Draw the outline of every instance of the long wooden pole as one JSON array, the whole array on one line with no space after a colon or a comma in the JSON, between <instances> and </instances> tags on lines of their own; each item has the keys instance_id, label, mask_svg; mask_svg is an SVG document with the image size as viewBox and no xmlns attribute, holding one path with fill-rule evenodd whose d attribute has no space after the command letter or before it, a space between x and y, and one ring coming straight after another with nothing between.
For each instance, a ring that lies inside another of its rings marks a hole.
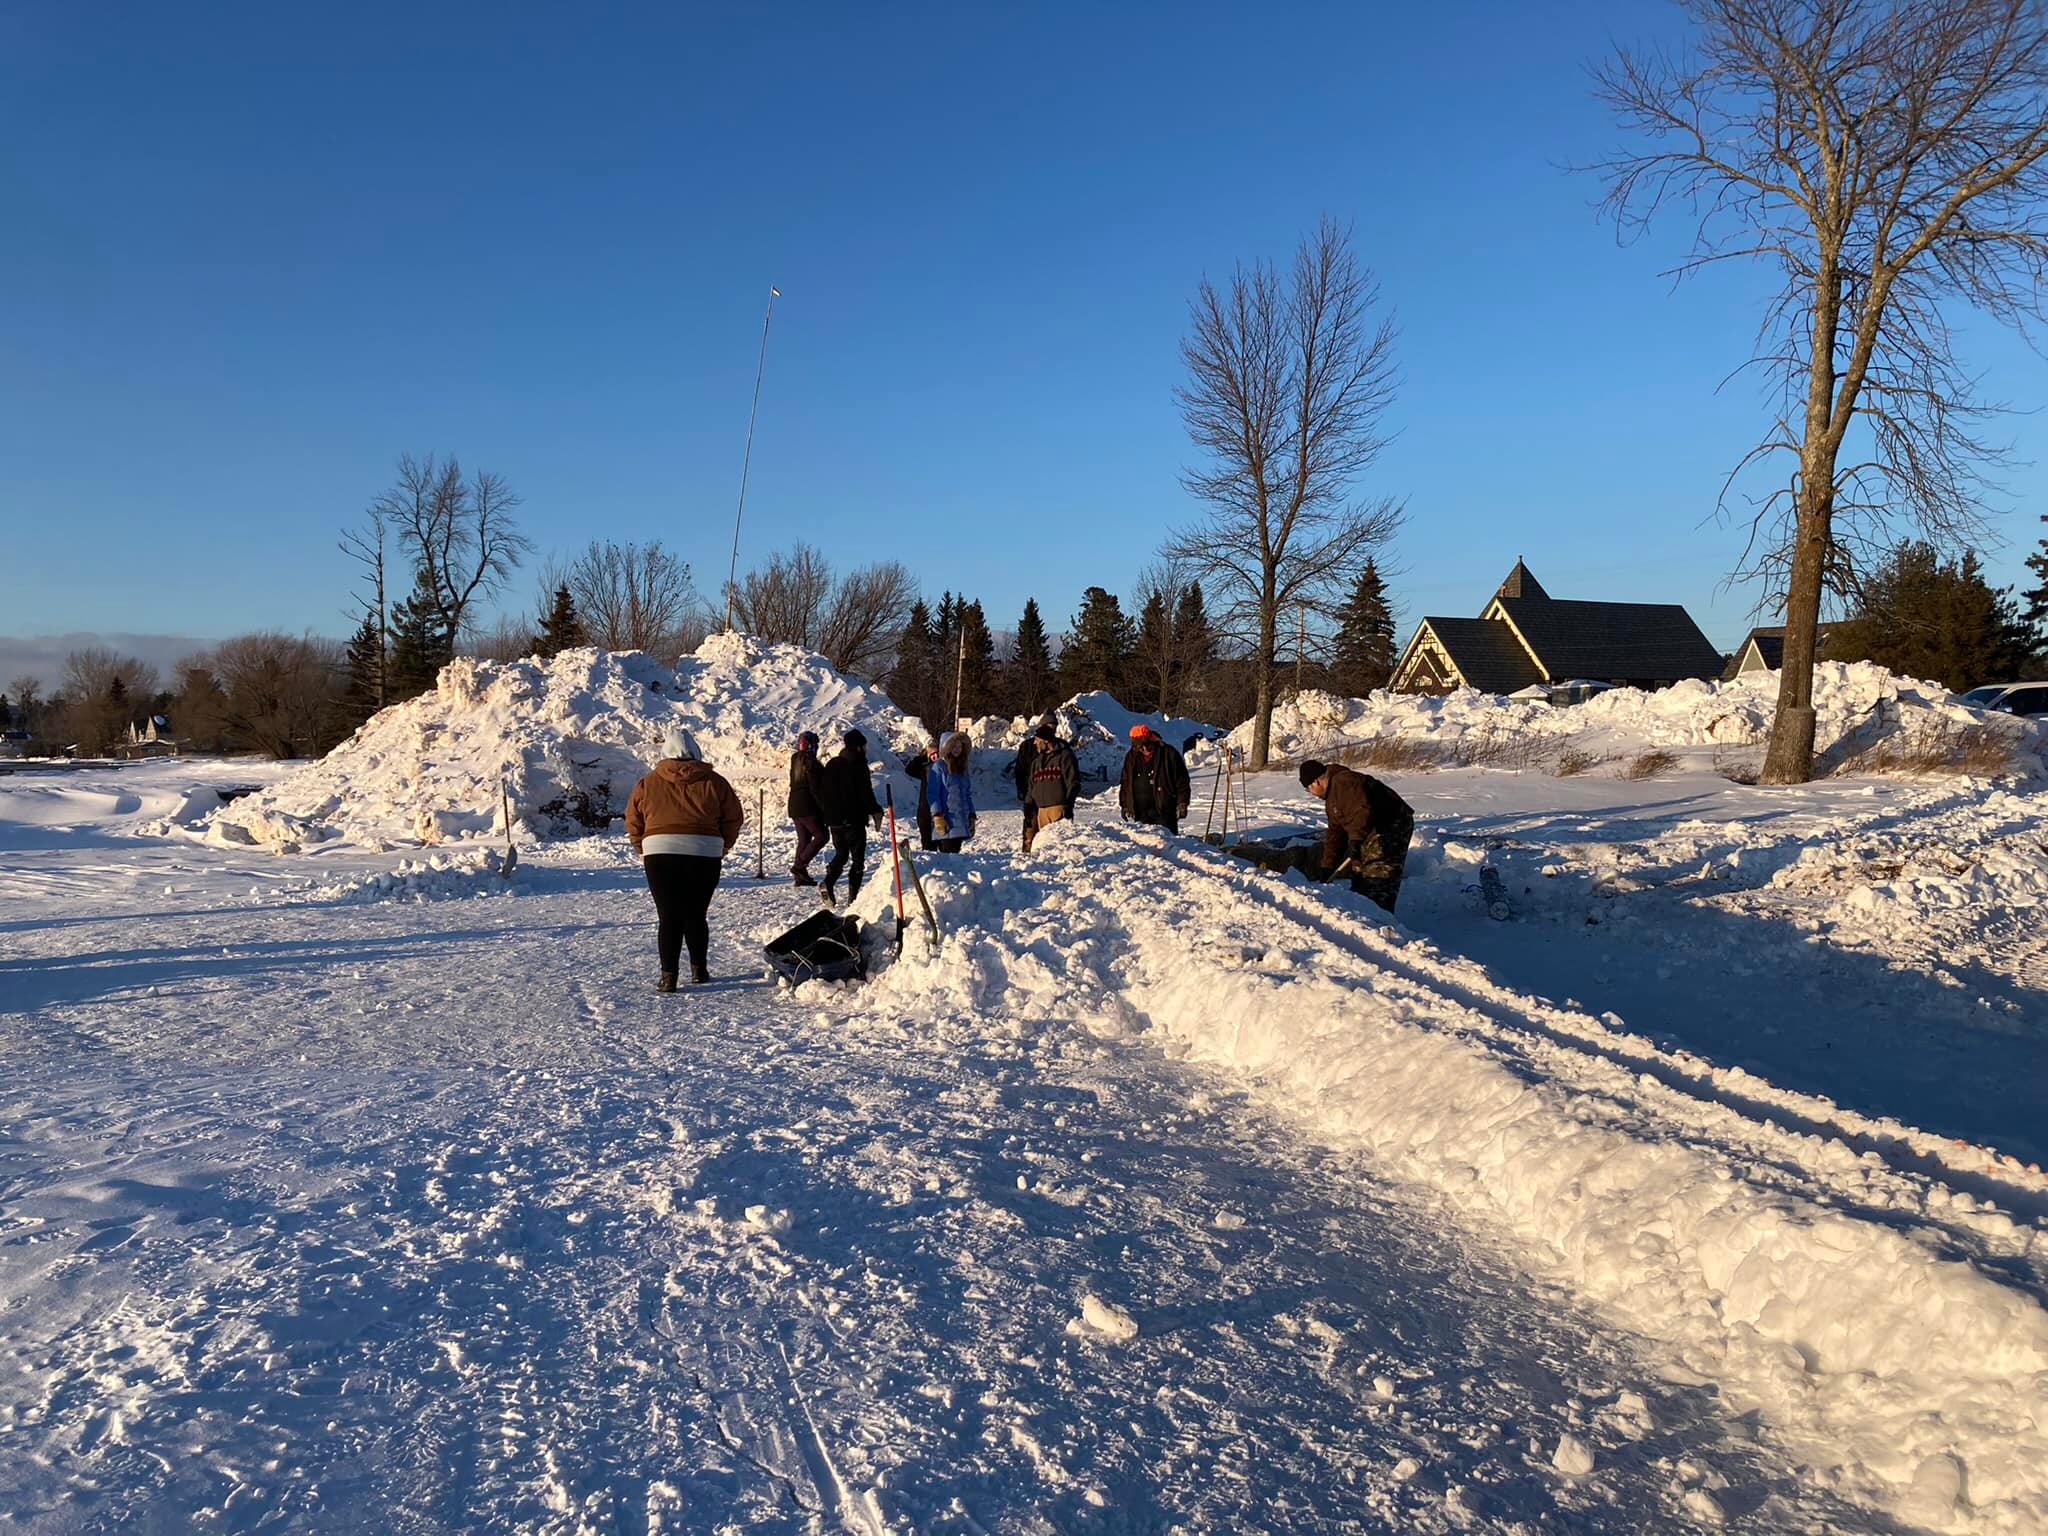
<instances>
[{"instance_id":1,"label":"long wooden pole","mask_svg":"<svg viewBox=\"0 0 2048 1536\"><path fill-rule=\"evenodd\" d=\"M765 878L765 786L758 786L757 791L757 864L756 873L757 879Z\"/></svg>"}]
</instances>

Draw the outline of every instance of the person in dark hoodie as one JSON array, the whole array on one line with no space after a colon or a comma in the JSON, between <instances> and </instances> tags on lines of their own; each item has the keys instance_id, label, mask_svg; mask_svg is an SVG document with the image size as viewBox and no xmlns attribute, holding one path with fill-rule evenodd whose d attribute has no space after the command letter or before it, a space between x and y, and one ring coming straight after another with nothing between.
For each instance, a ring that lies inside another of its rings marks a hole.
<instances>
[{"instance_id":1,"label":"person in dark hoodie","mask_svg":"<svg viewBox=\"0 0 2048 1536\"><path fill-rule=\"evenodd\" d=\"M868 825L881 830L882 808L873 791L864 735L857 730L848 730L842 738L842 750L822 768L818 781L819 800L829 829L834 852L825 870L822 898L827 905L837 906L835 886L843 870L848 878L847 901L855 899L863 881Z\"/></svg>"},{"instance_id":2,"label":"person in dark hoodie","mask_svg":"<svg viewBox=\"0 0 2048 1536\"><path fill-rule=\"evenodd\" d=\"M930 795L929 775L939 756L939 744L935 741L921 752L905 761L904 770L919 784L915 815L920 838L920 848L930 852L937 846Z\"/></svg>"},{"instance_id":3,"label":"person in dark hoodie","mask_svg":"<svg viewBox=\"0 0 2048 1536\"><path fill-rule=\"evenodd\" d=\"M1328 827L1323 856L1325 879L1349 863L1350 887L1390 913L1394 913L1414 825L1414 811L1394 790L1376 778L1345 767L1308 759L1299 766L1300 783L1325 803Z\"/></svg>"},{"instance_id":4,"label":"person in dark hoodie","mask_svg":"<svg viewBox=\"0 0 2048 1536\"><path fill-rule=\"evenodd\" d=\"M702 762L697 745L690 733L677 726L666 734L661 761L631 790L624 819L631 846L641 856L658 917L657 941L660 969L657 991L676 992L681 949L687 944L694 983L708 982L708 906L719 882L724 857L737 842L744 824L743 808L730 783Z\"/></svg>"},{"instance_id":5,"label":"person in dark hoodie","mask_svg":"<svg viewBox=\"0 0 2048 1536\"><path fill-rule=\"evenodd\" d=\"M1026 828L1024 849L1028 852L1039 832L1056 821L1071 818L1078 797L1079 779L1078 761L1071 747L1060 739L1050 718L1039 726L1026 748L1034 754L1029 758L1025 802Z\"/></svg>"},{"instance_id":6,"label":"person in dark hoodie","mask_svg":"<svg viewBox=\"0 0 2048 1536\"><path fill-rule=\"evenodd\" d=\"M1180 819L1186 815L1190 799L1190 779L1181 753L1161 739L1149 725L1140 723L1130 727L1131 746L1124 761L1120 787L1120 808L1125 819L1162 827L1170 833L1176 833Z\"/></svg>"},{"instance_id":7,"label":"person in dark hoodie","mask_svg":"<svg viewBox=\"0 0 2048 1536\"><path fill-rule=\"evenodd\" d=\"M790 762L790 777L787 812L796 829L796 845L792 869L793 883L800 888L817 884L809 869L812 860L826 845L828 838L818 797L816 779L822 768L817 755L819 740L813 731L800 732Z\"/></svg>"},{"instance_id":8,"label":"person in dark hoodie","mask_svg":"<svg viewBox=\"0 0 2048 1536\"><path fill-rule=\"evenodd\" d=\"M1011 774L1022 812L1022 847L1026 852L1030 848L1036 820L1030 794L1030 773L1038 752L1038 735L1028 733L1018 750L1011 769ZM1055 716L1049 711L1041 720L1040 726L1053 726L1056 734Z\"/></svg>"}]
</instances>

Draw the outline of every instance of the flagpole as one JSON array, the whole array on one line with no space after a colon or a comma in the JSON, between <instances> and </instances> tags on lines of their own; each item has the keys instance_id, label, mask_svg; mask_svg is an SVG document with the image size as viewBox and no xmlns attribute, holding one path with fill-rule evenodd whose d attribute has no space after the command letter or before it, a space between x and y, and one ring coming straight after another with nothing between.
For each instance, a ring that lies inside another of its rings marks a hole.
<instances>
[{"instance_id":1,"label":"flagpole","mask_svg":"<svg viewBox=\"0 0 2048 1536\"><path fill-rule=\"evenodd\" d=\"M779 288L771 285L757 363L757 374L749 420L735 523L734 535L727 587L726 630L733 630L737 556L751 456L751 448L765 363L765 354L774 301L779 295Z\"/></svg>"}]
</instances>

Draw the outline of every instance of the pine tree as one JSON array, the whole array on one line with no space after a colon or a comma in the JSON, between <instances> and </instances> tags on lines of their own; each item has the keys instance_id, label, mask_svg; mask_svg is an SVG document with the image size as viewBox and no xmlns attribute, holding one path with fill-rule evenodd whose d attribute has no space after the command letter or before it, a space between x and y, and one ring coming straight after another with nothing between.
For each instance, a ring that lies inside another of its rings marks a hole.
<instances>
[{"instance_id":1,"label":"pine tree","mask_svg":"<svg viewBox=\"0 0 2048 1536\"><path fill-rule=\"evenodd\" d=\"M1206 613L1201 585L1196 581L1183 590L1178 604L1174 626L1175 668L1179 680L1174 706L1194 718L1213 719L1213 671L1217 650L1217 637Z\"/></svg>"},{"instance_id":2,"label":"pine tree","mask_svg":"<svg viewBox=\"0 0 2048 1536\"><path fill-rule=\"evenodd\" d=\"M1118 597L1099 586L1087 587L1060 659L1060 685L1069 695L1099 689L1118 694L1126 687L1135 644L1133 626L1123 613Z\"/></svg>"},{"instance_id":3,"label":"pine tree","mask_svg":"<svg viewBox=\"0 0 2048 1536\"><path fill-rule=\"evenodd\" d=\"M2044 536L2037 552L2027 557L2025 564L2036 579L2036 585L2021 595L2024 603L2023 621L2035 629L2037 636L2037 649L2048 650L2048 536ZM2042 514L2042 523L2048 523L2048 514Z\"/></svg>"},{"instance_id":4,"label":"pine tree","mask_svg":"<svg viewBox=\"0 0 2048 1536\"><path fill-rule=\"evenodd\" d=\"M955 706L959 718L978 718L995 710L998 702L998 683L994 661L994 639L979 600L971 602L962 601L956 607L956 625L959 635L955 657L958 666L959 696Z\"/></svg>"},{"instance_id":5,"label":"pine tree","mask_svg":"<svg viewBox=\"0 0 2048 1536\"><path fill-rule=\"evenodd\" d=\"M359 726L377 713L380 706L379 699L386 685L387 655L383 637L379 632L374 614L366 611L363 620L349 642L346 661L348 681L341 707L349 723Z\"/></svg>"},{"instance_id":6,"label":"pine tree","mask_svg":"<svg viewBox=\"0 0 2048 1536\"><path fill-rule=\"evenodd\" d=\"M453 642L443 623L439 598L426 571L421 568L411 595L394 611L386 696L389 703L403 702L434 687L442 667L453 657Z\"/></svg>"},{"instance_id":7,"label":"pine tree","mask_svg":"<svg viewBox=\"0 0 2048 1536\"><path fill-rule=\"evenodd\" d=\"M922 716L929 692L934 658L934 640L930 610L922 598L913 603L910 616L898 641L895 663L889 678L888 689L891 699L906 712Z\"/></svg>"},{"instance_id":8,"label":"pine tree","mask_svg":"<svg viewBox=\"0 0 2048 1536\"><path fill-rule=\"evenodd\" d=\"M567 584L563 583L557 587L551 607L543 618L540 631L533 641L533 654L542 658L551 658L565 650L589 645L586 633Z\"/></svg>"},{"instance_id":9,"label":"pine tree","mask_svg":"<svg viewBox=\"0 0 2048 1536\"><path fill-rule=\"evenodd\" d=\"M1359 698L1388 685L1396 659L1396 636L1392 616L1386 600L1385 585L1373 560L1368 559L1339 615L1333 682L1338 692Z\"/></svg>"},{"instance_id":10,"label":"pine tree","mask_svg":"<svg viewBox=\"0 0 2048 1536\"><path fill-rule=\"evenodd\" d=\"M1144 713L1165 712L1175 691L1179 671L1175 649L1172 619L1163 594L1155 589L1148 596L1137 623L1135 647L1135 664L1131 667L1127 698L1122 699L1132 710Z\"/></svg>"},{"instance_id":11,"label":"pine tree","mask_svg":"<svg viewBox=\"0 0 2048 1536\"><path fill-rule=\"evenodd\" d=\"M1856 615L1829 639L1831 659L1874 661L1903 676L1933 680L1952 690L2011 680L2026 666L2034 648L2034 636L2009 592L1990 587L1976 553L1968 551L1960 561L1942 561L1931 544L1911 540L1899 546L1888 561L1865 582Z\"/></svg>"},{"instance_id":12,"label":"pine tree","mask_svg":"<svg viewBox=\"0 0 2048 1536\"><path fill-rule=\"evenodd\" d=\"M1014 715L1035 715L1054 702L1050 696L1054 668L1046 630L1035 598L1028 598L1013 638L1011 657L1004 669L1007 711Z\"/></svg>"}]
</instances>

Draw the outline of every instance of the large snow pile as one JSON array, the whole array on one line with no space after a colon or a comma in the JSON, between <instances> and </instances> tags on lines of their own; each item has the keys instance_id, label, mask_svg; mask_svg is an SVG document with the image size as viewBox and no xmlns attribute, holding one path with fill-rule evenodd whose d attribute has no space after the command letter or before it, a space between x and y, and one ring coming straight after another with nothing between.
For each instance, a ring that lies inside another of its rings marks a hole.
<instances>
[{"instance_id":1,"label":"large snow pile","mask_svg":"<svg viewBox=\"0 0 2048 1536\"><path fill-rule=\"evenodd\" d=\"M1662 690L1612 689L1577 705L1559 707L1464 689L1442 697L1377 691L1365 699L1348 699L1310 689L1275 706L1270 749L1276 758L1293 759L1393 737L1454 753L1478 739L1561 746L1568 740L1584 749L1615 754L1652 748L1750 745L1765 740L1776 708L1779 673L1758 671L1727 682L1688 680ZM2048 727L1963 706L1937 684L1899 677L1874 663L1820 663L1815 672L1816 750L1835 759L1895 739L1923 739L1936 732L1983 726L2008 734L2023 751L2038 754L2048 742ZM1231 747L1250 748L1254 724L1248 721L1229 734Z\"/></svg>"},{"instance_id":2,"label":"large snow pile","mask_svg":"<svg viewBox=\"0 0 2048 1536\"><path fill-rule=\"evenodd\" d=\"M753 815L756 787L766 787L770 816L782 816L788 754L799 730L818 731L829 756L845 729L858 728L868 737L870 758L890 770L922 744L922 729L879 691L847 679L816 653L727 633L712 636L671 670L644 653L578 649L504 664L461 657L444 667L434 691L381 712L328 756L257 794L234 801L206 820L205 835L215 843L271 845L285 851L338 838L373 846L443 842L503 833L506 796L514 823L528 835L565 836L622 815L632 785L656 761L666 731L678 724L693 732L707 761L733 781ZM897 775L899 803L910 782Z\"/></svg>"},{"instance_id":3,"label":"large snow pile","mask_svg":"<svg viewBox=\"0 0 2048 1536\"><path fill-rule=\"evenodd\" d=\"M2048 1526L2048 1310L2042 1306L2038 1183L2019 1169L1987 1164L1950 1186L1938 1139L1894 1122L1871 1128L1822 1099L1772 1092L1745 1073L1660 1048L1582 1010L1512 993L1475 966L1390 927L1362 902L1258 874L1218 853L1127 828L1070 824L1052 829L1023 862L979 856L938 861L923 881L946 937L936 957L914 942L867 987L863 1003L900 1020L943 1006L1076 1021L1101 1036L1149 1036L1172 1053L1246 1073L1323 1135L1371 1153L1392 1177L1433 1187L1457 1211L1517 1243L1536 1266L1650 1341L1689 1379L1713 1382L1740 1409L1754 1409L1831 1490L1915 1526L2007 1533ZM888 894L863 892L861 913L880 921Z\"/></svg>"},{"instance_id":4,"label":"large snow pile","mask_svg":"<svg viewBox=\"0 0 2048 1536\"><path fill-rule=\"evenodd\" d=\"M1120 777L1132 727L1140 722L1149 725L1165 740L1178 748L1190 737L1210 738L1220 734L1218 727L1192 719L1129 710L1108 691L1096 690L1075 695L1051 712L1057 717L1060 734L1074 747L1084 781L1115 783ZM1008 766L1025 739L1038 727L1043 714L1006 719L995 715L968 722L965 728L976 749L986 749L986 759Z\"/></svg>"}]
</instances>

